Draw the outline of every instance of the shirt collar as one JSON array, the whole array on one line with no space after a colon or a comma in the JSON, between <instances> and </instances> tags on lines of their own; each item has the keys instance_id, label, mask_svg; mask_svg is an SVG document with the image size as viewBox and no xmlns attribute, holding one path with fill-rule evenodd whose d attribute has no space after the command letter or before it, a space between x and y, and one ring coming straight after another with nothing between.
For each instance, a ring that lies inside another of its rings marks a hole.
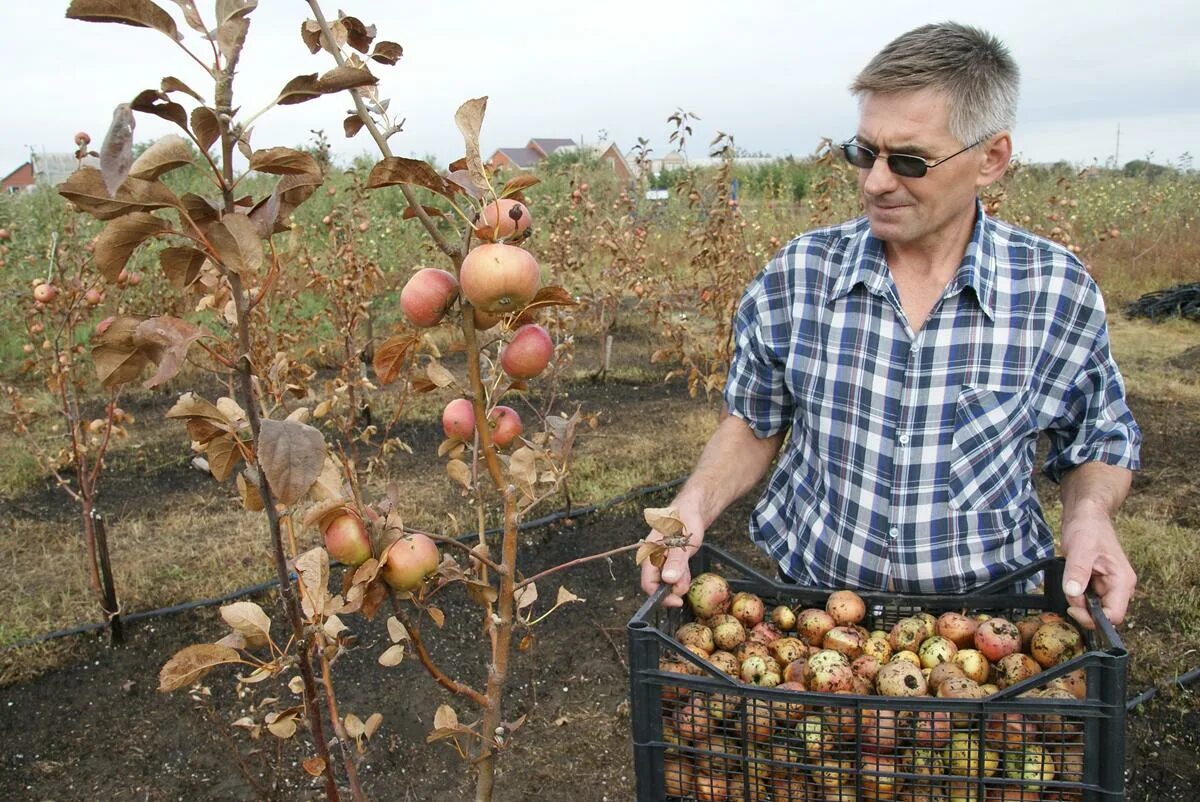
<instances>
[{"instance_id":1,"label":"shirt collar","mask_svg":"<svg viewBox=\"0 0 1200 802\"><path fill-rule=\"evenodd\" d=\"M981 309L989 319L994 319L996 269L994 235L994 222L985 214L982 203L976 198L975 225L960 265L950 283L947 295L954 295L967 287L971 288ZM863 222L855 236L856 242L844 251L846 258L840 273L836 275L828 293L828 301L834 301L847 294L860 283L875 295L883 295L891 282L882 241L871 234L865 218L860 218Z\"/></svg>"}]
</instances>

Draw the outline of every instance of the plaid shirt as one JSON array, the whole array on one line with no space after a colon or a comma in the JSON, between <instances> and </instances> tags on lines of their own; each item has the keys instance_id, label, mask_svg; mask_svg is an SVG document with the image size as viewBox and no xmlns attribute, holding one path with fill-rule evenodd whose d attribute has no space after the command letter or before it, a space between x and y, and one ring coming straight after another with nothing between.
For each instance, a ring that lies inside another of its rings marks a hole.
<instances>
[{"instance_id":1,"label":"plaid shirt","mask_svg":"<svg viewBox=\"0 0 1200 802\"><path fill-rule=\"evenodd\" d=\"M1034 489L1032 469L1038 433L1047 432L1051 448L1043 469L1055 482L1071 467L1093 460L1137 470L1141 435L1125 402L1122 378L1111 356L1102 297L1083 265L1067 249L986 216L978 204L975 228L963 260L918 333L906 321L880 240L872 236L865 218L806 234L788 243L747 288L735 319L735 353L725 391L727 406L762 438L791 428L774 473L750 520L750 536L797 582L819 586L887 589L890 580L898 592L956 592L972 588L1053 553L1054 542Z\"/></svg>"}]
</instances>

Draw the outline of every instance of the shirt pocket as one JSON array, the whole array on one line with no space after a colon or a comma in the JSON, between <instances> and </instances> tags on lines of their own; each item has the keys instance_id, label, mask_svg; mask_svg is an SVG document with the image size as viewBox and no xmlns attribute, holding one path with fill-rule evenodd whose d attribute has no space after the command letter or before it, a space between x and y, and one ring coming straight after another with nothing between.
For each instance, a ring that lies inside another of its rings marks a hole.
<instances>
[{"instance_id":1,"label":"shirt pocket","mask_svg":"<svg viewBox=\"0 0 1200 802\"><path fill-rule=\"evenodd\" d=\"M1030 475L1028 439L1036 434L1036 422L1025 392L963 386L956 403L949 475L949 506L951 510L976 512L1011 509L1028 493Z\"/></svg>"}]
</instances>

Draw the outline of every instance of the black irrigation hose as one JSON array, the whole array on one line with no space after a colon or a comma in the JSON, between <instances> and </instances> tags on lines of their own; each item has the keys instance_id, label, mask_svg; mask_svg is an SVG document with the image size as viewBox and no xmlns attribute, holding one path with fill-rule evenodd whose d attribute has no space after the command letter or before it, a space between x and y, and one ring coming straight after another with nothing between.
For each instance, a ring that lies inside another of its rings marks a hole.
<instances>
[{"instance_id":1,"label":"black irrigation hose","mask_svg":"<svg viewBox=\"0 0 1200 802\"><path fill-rule=\"evenodd\" d=\"M549 525L565 519L598 513L633 499L676 487L685 481L686 476L657 485L637 488L598 504L575 509L565 509L518 525L521 532ZM220 604L238 598L262 592L278 585L277 579L238 589L218 597L192 601L167 607L133 613L123 617L123 621L130 622L167 616L186 611ZM103 630L107 625L100 623L91 623L44 634L3 647L0 654L53 639ZM1158 688L1151 688L1129 699L1126 704L1126 710L1131 711L1152 698L1158 693ZM1181 688L1200 678L1200 666L1174 678L1173 683ZM501 533L503 529L498 527L486 531L485 535ZM476 536L472 534L458 538L464 540Z\"/></svg>"},{"instance_id":2,"label":"black irrigation hose","mask_svg":"<svg viewBox=\"0 0 1200 802\"><path fill-rule=\"evenodd\" d=\"M1169 317L1179 317L1200 321L1200 283L1189 283L1147 293L1125 307L1128 317L1144 317L1154 320L1158 320Z\"/></svg>"},{"instance_id":3,"label":"black irrigation hose","mask_svg":"<svg viewBox=\"0 0 1200 802\"><path fill-rule=\"evenodd\" d=\"M1126 710L1131 711L1140 705L1148 701L1156 695L1159 689L1155 687L1146 690L1136 696L1129 699L1126 704ZM1187 672L1174 678L1171 684L1177 685L1181 689L1200 677L1200 665Z\"/></svg>"},{"instance_id":4,"label":"black irrigation hose","mask_svg":"<svg viewBox=\"0 0 1200 802\"><path fill-rule=\"evenodd\" d=\"M598 513L635 498L667 490L682 484L686 477L681 477L661 484L637 488L598 504L561 510L537 519L524 522L517 527L521 531L536 529L566 519ZM187 602L167 607L132 613L121 618L126 622L131 622L162 617L194 609L212 606L265 591L278 585L277 579L232 591L221 596ZM0 648L0 654L55 639L104 630L108 625L98 622L93 622L32 637ZM485 531L486 536L500 533L504 530L498 527ZM477 536L473 533L457 539L464 541Z\"/></svg>"}]
</instances>

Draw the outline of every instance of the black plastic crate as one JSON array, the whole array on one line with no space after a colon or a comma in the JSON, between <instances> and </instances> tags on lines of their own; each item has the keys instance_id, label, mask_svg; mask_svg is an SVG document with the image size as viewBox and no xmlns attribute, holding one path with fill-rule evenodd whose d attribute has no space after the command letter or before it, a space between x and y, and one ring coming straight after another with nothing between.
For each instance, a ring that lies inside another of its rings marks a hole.
<instances>
[{"instance_id":1,"label":"black plastic crate","mask_svg":"<svg viewBox=\"0 0 1200 802\"><path fill-rule=\"evenodd\" d=\"M1124 798L1124 737L1127 651L1094 597L1087 599L1098 629L1084 633L1084 654L980 700L799 692L743 684L687 651L673 635L692 613L661 607L665 587L649 598L628 624L637 802L694 800L724 802L825 802L857 800L924 802L1092 801ZM988 613L1015 621L1030 613L1053 611L1065 615L1067 605L1061 591L1062 558L1043 561L970 593L958 595L913 595L859 592L867 605L866 628L889 629L896 620L918 611ZM768 579L730 554L706 543L692 559L692 574L713 571L727 579L732 591L756 592L767 606L823 607L829 592ZM1085 699L1030 698L1022 695L1081 668L1088 684ZM1017 593L1012 588L1044 571L1045 594ZM660 670L660 658L687 662L690 674Z\"/></svg>"}]
</instances>

